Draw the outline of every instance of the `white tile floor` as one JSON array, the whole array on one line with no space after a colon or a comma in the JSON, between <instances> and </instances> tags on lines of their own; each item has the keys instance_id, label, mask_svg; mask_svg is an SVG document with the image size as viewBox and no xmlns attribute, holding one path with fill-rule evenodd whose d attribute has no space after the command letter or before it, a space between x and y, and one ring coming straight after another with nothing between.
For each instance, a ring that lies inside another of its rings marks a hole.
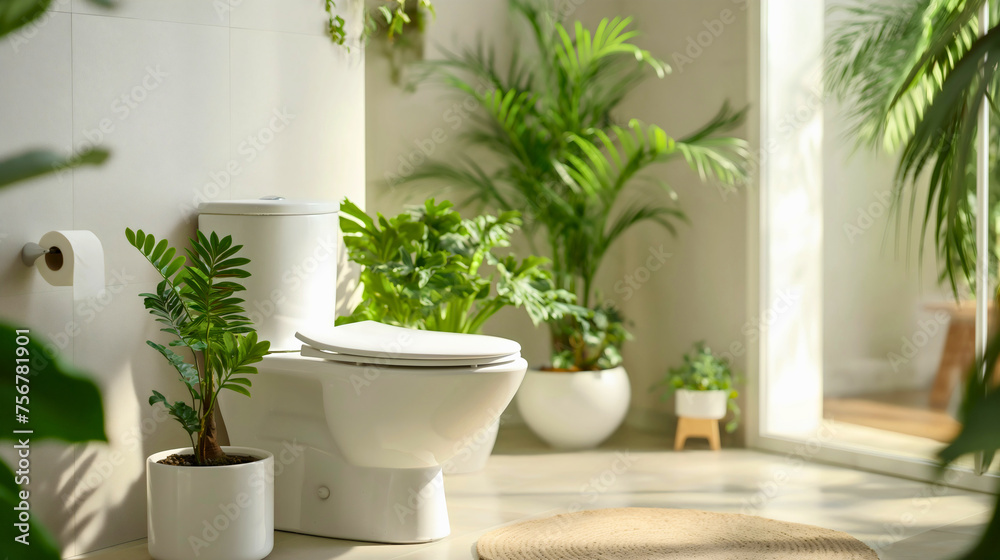
<instances>
[{"instance_id":1,"label":"white tile floor","mask_svg":"<svg viewBox=\"0 0 1000 560\"><path fill-rule=\"evenodd\" d=\"M605 450L592 452L493 456L485 472L445 479L453 534L440 542L418 545L380 545L325 539L278 532L271 560L436 559L475 559L474 546L478 536L493 528L523 519L566 512L573 507L591 508L631 506L704 509L709 511L751 513L781 520L817 525L847 532L876 548L882 560L933 560L954 558L973 542L988 518L994 501L989 496L825 465L796 463L785 457L744 450L665 452L635 452ZM143 540L84 556L90 560L145 560L149 557Z\"/></svg>"}]
</instances>

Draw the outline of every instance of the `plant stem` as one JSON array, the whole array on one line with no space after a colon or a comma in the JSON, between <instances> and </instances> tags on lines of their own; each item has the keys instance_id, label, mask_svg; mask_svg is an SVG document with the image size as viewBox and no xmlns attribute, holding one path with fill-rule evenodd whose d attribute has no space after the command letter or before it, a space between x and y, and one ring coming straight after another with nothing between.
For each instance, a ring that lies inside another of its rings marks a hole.
<instances>
[{"instance_id":1,"label":"plant stem","mask_svg":"<svg viewBox=\"0 0 1000 560\"><path fill-rule=\"evenodd\" d=\"M213 370L211 358L211 327L212 323L210 314L206 312L202 319L206 321L205 336L206 346L203 352L204 360L204 385L201 414L201 429L199 433L195 455L197 463L201 465L209 464L226 456L217 442L217 429L214 414L214 389L213 384L215 372ZM212 280L209 274L209 282L211 287ZM212 398L206 399L206 395Z\"/></svg>"}]
</instances>

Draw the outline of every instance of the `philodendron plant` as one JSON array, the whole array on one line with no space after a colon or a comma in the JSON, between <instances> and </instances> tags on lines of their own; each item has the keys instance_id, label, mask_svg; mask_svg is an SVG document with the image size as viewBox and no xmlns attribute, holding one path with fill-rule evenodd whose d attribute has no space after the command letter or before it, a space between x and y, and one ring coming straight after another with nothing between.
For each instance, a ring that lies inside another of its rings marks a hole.
<instances>
[{"instance_id":1,"label":"philodendron plant","mask_svg":"<svg viewBox=\"0 0 1000 560\"><path fill-rule=\"evenodd\" d=\"M156 241L154 237L139 230L126 229L126 237L131 245L138 249L163 278L153 293L143 293L145 307L174 339L167 347L152 341L146 343L159 352L175 368L188 391L190 402L180 400L170 403L166 396L155 390L149 400L150 405L162 404L187 432L194 450L193 463L197 465L219 465L231 462L219 445L214 414L219 393L225 389L250 397L251 380L246 376L258 373L255 365L269 352L269 341L259 341L242 305L244 300L235 295L245 287L234 281L251 275L242 267L250 263L249 259L237 256L243 245L234 245L230 235L220 239L214 231L209 237L198 231L184 257L164 240ZM173 347L184 353L186 357L174 352Z\"/></svg>"},{"instance_id":2,"label":"philodendron plant","mask_svg":"<svg viewBox=\"0 0 1000 560\"><path fill-rule=\"evenodd\" d=\"M594 309L579 308L579 312L568 314L562 321L554 322L551 326L552 334L552 369L556 371L580 371L609 370L622 364L622 347L624 342L632 338L618 309L609 304Z\"/></svg>"},{"instance_id":3,"label":"philodendron plant","mask_svg":"<svg viewBox=\"0 0 1000 560\"><path fill-rule=\"evenodd\" d=\"M662 387L666 387L662 398L667 399L678 389L694 391L725 391L727 395L727 409L733 413L733 418L726 426L727 432L733 432L739 425L741 411L736 401L738 393L735 387L738 380L727 358L716 356L704 342L699 342L694 345L692 352L685 353L680 366L670 368L665 378L651 388L655 390Z\"/></svg>"},{"instance_id":4,"label":"philodendron plant","mask_svg":"<svg viewBox=\"0 0 1000 560\"><path fill-rule=\"evenodd\" d=\"M341 206L340 223L351 262L365 266L360 275L364 298L350 316L338 318L337 324L371 320L405 327L457 333L479 333L486 321L503 307L523 307L533 322L537 324L574 311L573 296L567 291L555 289L550 274L544 269L547 259L532 256L519 261L514 255L498 256L494 250L509 246L511 234L522 224L517 211L463 219L450 202L436 203L432 200L390 219L378 214L374 220L346 198Z\"/></svg>"}]
</instances>

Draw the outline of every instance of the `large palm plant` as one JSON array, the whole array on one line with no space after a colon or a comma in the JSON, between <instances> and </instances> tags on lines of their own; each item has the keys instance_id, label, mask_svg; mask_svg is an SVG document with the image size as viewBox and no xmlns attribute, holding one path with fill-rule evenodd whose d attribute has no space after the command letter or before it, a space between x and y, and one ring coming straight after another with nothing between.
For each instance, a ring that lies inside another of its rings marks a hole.
<instances>
[{"instance_id":1,"label":"large palm plant","mask_svg":"<svg viewBox=\"0 0 1000 560\"><path fill-rule=\"evenodd\" d=\"M956 295L973 286L975 263L974 234L975 159L976 117L987 92L992 100L997 93L996 60L986 65L982 56L996 48L997 38L988 36L977 41L978 15L986 0L879 0L842 6L843 22L834 29L827 47L827 84L832 94L848 104L853 133L860 146L899 155L894 213L896 229L920 219L920 249L927 234L933 235L941 278L949 284ZM997 172L998 152L991 150L991 184ZM991 146L1000 143L1000 127L993 126L990 132ZM918 180L926 172L930 184L925 192L918 188ZM997 232L995 216L1000 206L993 203L992 230ZM992 22L997 20L996 6L991 6ZM990 199L1000 200L995 192Z\"/></svg>"},{"instance_id":2,"label":"large palm plant","mask_svg":"<svg viewBox=\"0 0 1000 560\"><path fill-rule=\"evenodd\" d=\"M541 238L546 243L557 287L573 292L584 307L602 308L594 282L600 265L614 243L629 229L643 222L657 223L672 234L684 215L672 200L677 197L666 183L641 174L651 166L683 157L703 182L715 179L731 186L745 179L746 142L716 134L740 124L745 112L732 112L726 104L703 128L680 140L672 139L661 127L622 117L617 112L624 97L651 72L662 79L671 68L633 42L638 33L631 28L631 18L604 19L591 31L581 23L563 24L546 3L529 0L512 0L513 9L526 23L532 44L529 57L515 47L505 68L499 68L494 51L484 46L449 55L442 61L430 64L425 78L437 78L451 88L476 100L481 110L466 138L472 151L456 161L431 161L407 180L434 179L465 190L469 195L466 203L474 202L522 212L529 243ZM577 329L561 324L552 327L556 355L575 346L570 339ZM483 166L476 149L494 154L497 165ZM643 184L654 185L659 192L647 193L635 188ZM594 359L574 365L592 367Z\"/></svg>"}]
</instances>

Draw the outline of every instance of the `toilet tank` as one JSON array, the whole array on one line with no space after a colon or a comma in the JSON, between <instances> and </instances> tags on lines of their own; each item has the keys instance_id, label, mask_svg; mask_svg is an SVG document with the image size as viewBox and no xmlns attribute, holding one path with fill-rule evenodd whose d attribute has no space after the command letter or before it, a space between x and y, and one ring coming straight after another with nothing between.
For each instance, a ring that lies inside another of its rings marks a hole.
<instances>
[{"instance_id":1,"label":"toilet tank","mask_svg":"<svg viewBox=\"0 0 1000 560\"><path fill-rule=\"evenodd\" d=\"M338 228L338 203L330 201L307 201L268 197L267 199L208 202L199 205L198 229L207 235L214 231L221 237L231 235L235 244L244 245L239 255L252 261L245 267L252 275L241 281L247 290L236 295L245 300L244 306L261 339L270 341L272 350L298 350L302 345L294 337L296 331L333 325L336 314Z\"/></svg>"}]
</instances>

